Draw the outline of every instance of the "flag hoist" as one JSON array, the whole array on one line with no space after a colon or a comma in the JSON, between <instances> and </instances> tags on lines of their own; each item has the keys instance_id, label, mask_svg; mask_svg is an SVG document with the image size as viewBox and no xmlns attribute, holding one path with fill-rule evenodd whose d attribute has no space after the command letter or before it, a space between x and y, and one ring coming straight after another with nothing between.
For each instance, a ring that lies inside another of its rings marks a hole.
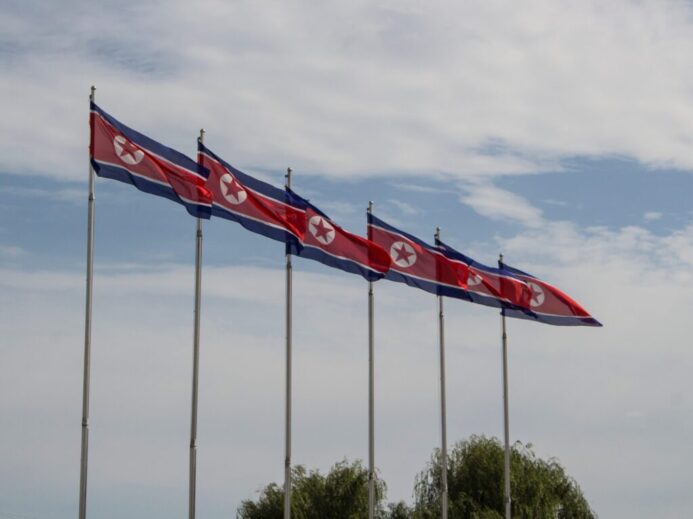
<instances>
[{"instance_id":1,"label":"flag hoist","mask_svg":"<svg viewBox=\"0 0 693 519\"><path fill-rule=\"evenodd\" d=\"M87 236L86 282L84 354L81 435L80 480L79 509L79 519L86 519L87 473L88 463L89 417L90 372L91 340L92 301L93 287L93 269L95 198L95 175L91 160L93 152L94 138L94 126L90 123L90 139L88 185L88 213ZM92 86L90 96L90 105L94 103L96 87Z\"/></svg>"},{"instance_id":2,"label":"flag hoist","mask_svg":"<svg viewBox=\"0 0 693 519\"><path fill-rule=\"evenodd\" d=\"M369 361L368 365L369 381L368 427L369 460L368 465L368 519L374 519L376 495L375 494L375 465L374 402L374 300L373 281L369 279L368 284L368 355ZM367 210L367 217L372 216L373 202L370 200Z\"/></svg>"},{"instance_id":3,"label":"flag hoist","mask_svg":"<svg viewBox=\"0 0 693 519\"><path fill-rule=\"evenodd\" d=\"M291 448L292 388L292 268L291 249L289 243L287 242L285 254L286 258L286 375L285 380L286 384L285 397L285 450L284 473L284 519L290 519L291 515L291 493L292 489L291 460ZM292 169L287 167L287 172L285 176L285 187L288 192L291 188L291 179Z\"/></svg>"},{"instance_id":4,"label":"flag hoist","mask_svg":"<svg viewBox=\"0 0 693 519\"><path fill-rule=\"evenodd\" d=\"M445 347L443 295L437 294L438 310L439 349L440 355L440 395L441 417L441 519L447 519L448 515L448 491L447 468L448 462L447 443L446 388L445 373L446 375L445 362ZM434 237L436 245L440 240L440 229L438 226Z\"/></svg>"},{"instance_id":5,"label":"flag hoist","mask_svg":"<svg viewBox=\"0 0 693 519\"><path fill-rule=\"evenodd\" d=\"M511 457L509 435L509 407L508 384L507 338L505 307L501 311L502 349L503 396L504 437L504 499L505 519L511 519L511 497L510 474L510 463ZM499 254L499 268L503 269L503 255Z\"/></svg>"},{"instance_id":6,"label":"flag hoist","mask_svg":"<svg viewBox=\"0 0 693 519\"><path fill-rule=\"evenodd\" d=\"M193 352L193 361L191 407L191 427L189 461L189 518L194 519L196 511L196 480L198 400L199 372L200 327L202 248L203 236L201 218L197 217L196 223L195 274L194 309ZM205 130L201 129L198 139L199 145L203 144ZM199 156L198 163L202 164Z\"/></svg>"}]
</instances>

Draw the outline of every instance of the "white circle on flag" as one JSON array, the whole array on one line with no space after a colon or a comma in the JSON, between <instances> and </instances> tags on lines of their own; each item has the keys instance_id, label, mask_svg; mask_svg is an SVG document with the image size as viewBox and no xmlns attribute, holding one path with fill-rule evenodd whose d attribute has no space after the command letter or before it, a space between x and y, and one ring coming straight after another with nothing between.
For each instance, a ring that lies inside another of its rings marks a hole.
<instances>
[{"instance_id":1,"label":"white circle on flag","mask_svg":"<svg viewBox=\"0 0 693 519\"><path fill-rule=\"evenodd\" d=\"M476 286L482 283L483 279L481 275L474 271L470 269L467 282L468 286Z\"/></svg>"},{"instance_id":2,"label":"white circle on flag","mask_svg":"<svg viewBox=\"0 0 693 519\"><path fill-rule=\"evenodd\" d=\"M324 245L329 245L335 238L336 234L333 225L324 218L316 214L309 219L309 229L311 233L318 241Z\"/></svg>"},{"instance_id":3,"label":"white circle on flag","mask_svg":"<svg viewBox=\"0 0 693 519\"><path fill-rule=\"evenodd\" d=\"M220 186L225 199L230 203L234 205L242 204L247 198L247 193L230 174L226 173L220 179Z\"/></svg>"},{"instance_id":4,"label":"white circle on flag","mask_svg":"<svg viewBox=\"0 0 693 519\"><path fill-rule=\"evenodd\" d=\"M125 163L131 165L135 165L142 161L144 157L144 152L140 149L139 149L124 137L118 134L114 139L113 143L117 156Z\"/></svg>"},{"instance_id":5,"label":"white circle on flag","mask_svg":"<svg viewBox=\"0 0 693 519\"><path fill-rule=\"evenodd\" d=\"M531 307L539 307L544 303L545 299L545 294L543 289L537 284L527 280L527 283L530 288L532 292L532 297L530 301Z\"/></svg>"},{"instance_id":6,"label":"white circle on flag","mask_svg":"<svg viewBox=\"0 0 693 519\"><path fill-rule=\"evenodd\" d=\"M404 268L411 267L417 260L417 256L415 250L410 244L403 241L395 241L390 248L390 255L393 262L398 266Z\"/></svg>"}]
</instances>

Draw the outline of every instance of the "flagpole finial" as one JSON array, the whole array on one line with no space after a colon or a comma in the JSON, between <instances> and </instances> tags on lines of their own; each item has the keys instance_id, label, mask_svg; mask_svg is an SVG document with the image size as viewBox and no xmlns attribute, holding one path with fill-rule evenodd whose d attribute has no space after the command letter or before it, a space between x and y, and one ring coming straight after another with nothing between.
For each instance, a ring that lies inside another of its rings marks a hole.
<instances>
[{"instance_id":1,"label":"flagpole finial","mask_svg":"<svg viewBox=\"0 0 693 519\"><path fill-rule=\"evenodd\" d=\"M435 240L439 240L440 238L440 226L439 228L437 225L435 234L434 236Z\"/></svg>"},{"instance_id":2,"label":"flagpole finial","mask_svg":"<svg viewBox=\"0 0 693 519\"><path fill-rule=\"evenodd\" d=\"M93 84L90 89L90 101L92 101L93 103L94 100L96 88Z\"/></svg>"},{"instance_id":3,"label":"flagpole finial","mask_svg":"<svg viewBox=\"0 0 693 519\"><path fill-rule=\"evenodd\" d=\"M291 188L291 182L292 168L290 167L288 167L286 171L285 179L286 179L285 185L287 188Z\"/></svg>"},{"instance_id":4,"label":"flagpole finial","mask_svg":"<svg viewBox=\"0 0 693 519\"><path fill-rule=\"evenodd\" d=\"M204 140L204 136L206 132L207 131L203 128L201 128L199 134L198 141L202 144Z\"/></svg>"},{"instance_id":5,"label":"flagpole finial","mask_svg":"<svg viewBox=\"0 0 693 519\"><path fill-rule=\"evenodd\" d=\"M367 210L368 213L372 213L373 207L373 202L369 200Z\"/></svg>"},{"instance_id":6,"label":"flagpole finial","mask_svg":"<svg viewBox=\"0 0 693 519\"><path fill-rule=\"evenodd\" d=\"M502 253L500 253L499 256L499 261L498 259L499 267L503 268L503 259L504 257Z\"/></svg>"}]
</instances>

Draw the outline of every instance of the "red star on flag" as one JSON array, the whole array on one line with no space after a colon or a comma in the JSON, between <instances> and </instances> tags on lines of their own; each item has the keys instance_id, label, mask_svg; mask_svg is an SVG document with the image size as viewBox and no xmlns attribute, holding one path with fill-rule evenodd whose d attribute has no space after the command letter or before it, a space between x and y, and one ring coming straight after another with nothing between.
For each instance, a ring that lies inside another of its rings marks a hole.
<instances>
[{"instance_id":1,"label":"red star on flag","mask_svg":"<svg viewBox=\"0 0 693 519\"><path fill-rule=\"evenodd\" d=\"M325 225L324 219L320 218L314 226L314 235L316 239L320 240L321 238L326 241L330 241L330 233L334 232L333 229Z\"/></svg>"},{"instance_id":2,"label":"red star on flag","mask_svg":"<svg viewBox=\"0 0 693 519\"><path fill-rule=\"evenodd\" d=\"M532 295L530 303L532 307L540 306L544 303L545 295L543 289L538 285L529 281L528 284L530 288L532 293Z\"/></svg>"},{"instance_id":3,"label":"red star on flag","mask_svg":"<svg viewBox=\"0 0 693 519\"><path fill-rule=\"evenodd\" d=\"M124 139L119 141L119 144L122 150L121 155L126 155L124 154L130 155L134 157L134 153L140 150L128 140Z\"/></svg>"},{"instance_id":4,"label":"red star on flag","mask_svg":"<svg viewBox=\"0 0 693 519\"><path fill-rule=\"evenodd\" d=\"M237 182L232 176L230 181L226 183L226 194L229 195L238 200L241 198L239 194L245 191Z\"/></svg>"},{"instance_id":5,"label":"red star on flag","mask_svg":"<svg viewBox=\"0 0 693 519\"><path fill-rule=\"evenodd\" d=\"M395 261L400 262L398 261L403 261L408 264L409 264L409 258L415 254L412 252L407 251L404 244L401 244L398 250L396 247L395 250L397 257Z\"/></svg>"}]
</instances>

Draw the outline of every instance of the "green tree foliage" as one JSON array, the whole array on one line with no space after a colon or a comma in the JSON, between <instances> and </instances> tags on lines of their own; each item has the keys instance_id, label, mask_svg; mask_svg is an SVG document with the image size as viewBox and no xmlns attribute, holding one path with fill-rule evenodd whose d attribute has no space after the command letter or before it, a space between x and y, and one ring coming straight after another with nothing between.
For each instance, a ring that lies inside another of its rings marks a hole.
<instances>
[{"instance_id":1,"label":"green tree foliage","mask_svg":"<svg viewBox=\"0 0 693 519\"><path fill-rule=\"evenodd\" d=\"M470 439L460 442L451 449L448 460L449 519L504 519L503 491L503 447L498 439L473 436ZM513 446L511 459L512 497L513 517L520 519L596 519L576 482L567 475L556 459L545 461L537 458L530 445L517 443ZM316 471L308 472L301 465L293 469L292 519L364 519L368 517L368 473L361 463L343 461L333 466L326 476ZM384 505L386 487L383 481L376 480L376 518L381 519L438 519L440 515L440 454L436 451L427 467L416 478L414 493L415 503L413 509L402 502ZM262 490L257 501L244 501L238 509L237 519L283 519L283 487L273 482Z\"/></svg>"},{"instance_id":2,"label":"green tree foliage","mask_svg":"<svg viewBox=\"0 0 693 519\"><path fill-rule=\"evenodd\" d=\"M448 455L449 519L502 519L504 515L503 490L504 450L499 439L473 436L468 440L457 443ZM589 506L576 482L566 474L562 466L554 459L546 461L537 458L530 444L524 445L518 442L513 447L511 453L511 493L513 518L591 519L597 517ZM440 517L440 453L436 450L429 465L417 478L415 486L415 505L411 518L416 519L431 519Z\"/></svg>"},{"instance_id":3,"label":"green tree foliage","mask_svg":"<svg viewBox=\"0 0 693 519\"><path fill-rule=\"evenodd\" d=\"M396 503L392 503L388 505L388 512L383 516L389 519L411 519L412 515L411 509L403 502Z\"/></svg>"},{"instance_id":4,"label":"green tree foliage","mask_svg":"<svg viewBox=\"0 0 693 519\"><path fill-rule=\"evenodd\" d=\"M323 475L316 471L307 472L304 467L298 466L293 469L291 510L293 519L360 519L368 517L368 472L359 461L350 464L345 460L333 466L328 475ZM273 483L263 489L257 502L243 501L236 516L240 519L283 519L283 487ZM385 482L376 479L377 518L384 518L389 516L382 506L386 490ZM394 517L409 517L400 515Z\"/></svg>"}]
</instances>

